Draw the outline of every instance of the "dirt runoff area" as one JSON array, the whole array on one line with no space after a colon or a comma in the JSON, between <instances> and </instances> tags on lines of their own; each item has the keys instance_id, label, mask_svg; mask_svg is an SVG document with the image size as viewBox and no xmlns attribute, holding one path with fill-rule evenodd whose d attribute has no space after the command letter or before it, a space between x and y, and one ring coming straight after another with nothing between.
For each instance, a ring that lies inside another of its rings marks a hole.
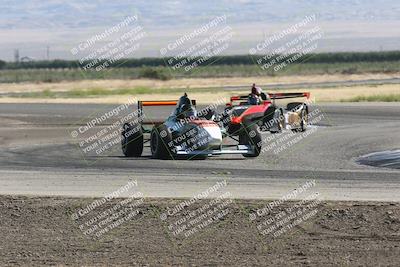
<instances>
[{"instance_id":1,"label":"dirt runoff area","mask_svg":"<svg viewBox=\"0 0 400 267\"><path fill-rule=\"evenodd\" d=\"M273 206L271 201L232 200L228 201L204 200L193 202L185 200L149 199L108 199L105 203L100 199L89 199L48 197L0 196L0 266L41 266L45 265L68 266L189 266L215 266L294 265L320 266L329 265L352 266L400 266L400 203L354 202L286 202ZM123 200L126 210L130 212L122 221L109 212L118 212ZM210 220L198 214L211 214L209 210L217 211ZM289 214L298 214L297 219ZM100 228L92 227L100 224Z\"/></svg>"}]
</instances>

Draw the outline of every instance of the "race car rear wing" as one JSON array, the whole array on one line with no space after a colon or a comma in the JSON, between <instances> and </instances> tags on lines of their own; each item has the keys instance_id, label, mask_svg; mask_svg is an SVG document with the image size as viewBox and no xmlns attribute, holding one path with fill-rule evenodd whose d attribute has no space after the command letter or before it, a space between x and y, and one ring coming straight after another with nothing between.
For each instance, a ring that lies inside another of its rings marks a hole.
<instances>
[{"instance_id":1,"label":"race car rear wing","mask_svg":"<svg viewBox=\"0 0 400 267\"><path fill-rule=\"evenodd\" d=\"M139 116L142 116L143 114L143 107L148 106L176 106L178 102L178 100L156 100L154 101L138 101L138 111ZM147 121L142 120L142 123L145 124L160 124L163 122L157 121ZM196 100L191 100L192 105L195 106L196 106Z\"/></svg>"},{"instance_id":2,"label":"race car rear wing","mask_svg":"<svg viewBox=\"0 0 400 267\"><path fill-rule=\"evenodd\" d=\"M297 92L295 93L275 93L269 94L270 98L273 99L282 99L293 98L306 97L308 100L310 97L310 92L301 92L297 93Z\"/></svg>"},{"instance_id":3,"label":"race car rear wing","mask_svg":"<svg viewBox=\"0 0 400 267\"><path fill-rule=\"evenodd\" d=\"M284 99L293 98L306 97L308 100L310 97L310 92L297 92L293 93L270 93L268 94L270 99L274 100L279 99ZM227 105L232 105L233 102L237 101L248 100L249 95L243 95L239 96L232 96L230 99L230 103ZM245 102L240 102L243 103Z\"/></svg>"},{"instance_id":4,"label":"race car rear wing","mask_svg":"<svg viewBox=\"0 0 400 267\"><path fill-rule=\"evenodd\" d=\"M142 110L144 106L173 106L177 105L178 101L176 100L160 100L162 101L156 100L158 101L138 101L138 109L141 110ZM196 106L196 100L191 100L193 106Z\"/></svg>"}]
</instances>

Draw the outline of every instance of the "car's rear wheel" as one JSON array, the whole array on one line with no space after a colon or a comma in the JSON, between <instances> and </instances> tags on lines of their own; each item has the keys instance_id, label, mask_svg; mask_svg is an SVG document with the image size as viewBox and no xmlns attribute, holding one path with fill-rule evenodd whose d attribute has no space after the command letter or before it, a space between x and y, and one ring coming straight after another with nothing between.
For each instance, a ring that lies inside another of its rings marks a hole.
<instances>
[{"instance_id":1,"label":"car's rear wheel","mask_svg":"<svg viewBox=\"0 0 400 267\"><path fill-rule=\"evenodd\" d=\"M291 102L293 103L288 103L287 106L287 110L290 111L294 112L300 108L300 107L304 105L304 103L300 102Z\"/></svg>"},{"instance_id":2,"label":"car's rear wheel","mask_svg":"<svg viewBox=\"0 0 400 267\"><path fill-rule=\"evenodd\" d=\"M152 132L151 130L150 144L152 156L153 158L164 159L171 159L173 155L173 150L172 152L173 147L170 147L172 139L172 135L171 134L168 130L166 126L162 124L162 125L157 126L153 127Z\"/></svg>"},{"instance_id":3,"label":"car's rear wheel","mask_svg":"<svg viewBox=\"0 0 400 267\"><path fill-rule=\"evenodd\" d=\"M277 109L276 111L275 109L274 119L273 117L274 122L274 126L273 126L272 130L269 131L272 133L281 133L283 128L285 128L285 117L284 117L282 109Z\"/></svg>"},{"instance_id":4,"label":"car's rear wheel","mask_svg":"<svg viewBox=\"0 0 400 267\"><path fill-rule=\"evenodd\" d=\"M300 127L299 131L304 132L307 130L308 124L308 108L305 106L304 106L302 111L301 112L301 118Z\"/></svg>"},{"instance_id":5,"label":"car's rear wheel","mask_svg":"<svg viewBox=\"0 0 400 267\"><path fill-rule=\"evenodd\" d=\"M242 145L250 145L253 149L254 150L250 153L241 154L245 157L256 157L260 154L262 146L262 141L261 134L256 124L253 124L246 126L240 131L239 136L239 144Z\"/></svg>"},{"instance_id":6,"label":"car's rear wheel","mask_svg":"<svg viewBox=\"0 0 400 267\"><path fill-rule=\"evenodd\" d=\"M133 126L128 123L123 124L123 129L121 139L121 145L123 154L127 157L139 157L142 155L144 143L143 145L143 132L140 124Z\"/></svg>"}]
</instances>

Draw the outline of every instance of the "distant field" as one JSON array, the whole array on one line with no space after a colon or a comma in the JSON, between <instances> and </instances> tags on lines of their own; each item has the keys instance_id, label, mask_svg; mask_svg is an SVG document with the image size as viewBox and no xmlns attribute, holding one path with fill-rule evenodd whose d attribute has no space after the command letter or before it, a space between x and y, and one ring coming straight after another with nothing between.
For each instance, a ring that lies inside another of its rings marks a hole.
<instances>
[{"instance_id":1,"label":"distant field","mask_svg":"<svg viewBox=\"0 0 400 267\"><path fill-rule=\"evenodd\" d=\"M384 94L366 95L368 96L363 95L354 97L347 99L342 100L342 102L400 102L400 93L396 93L398 94ZM400 88L398 91L400 92Z\"/></svg>"},{"instance_id":2,"label":"distant field","mask_svg":"<svg viewBox=\"0 0 400 267\"><path fill-rule=\"evenodd\" d=\"M65 81L94 80L128 80L142 78L151 78L157 80L167 80L177 78L210 78L233 77L263 77L288 76L297 75L350 74L377 73L393 73L400 72L400 62L392 61L383 62L336 63L313 63L293 64L277 72L272 69L265 71L256 65L214 65L196 68L195 70L190 72L174 71L167 67L154 67L112 68L101 71L83 71L79 69L12 69L0 70L0 83L40 82L52 83L56 82Z\"/></svg>"},{"instance_id":3,"label":"distant field","mask_svg":"<svg viewBox=\"0 0 400 267\"><path fill-rule=\"evenodd\" d=\"M160 88L138 87L119 89L106 89L102 87L88 89L54 90L49 89L27 92L7 93L0 98L0 103L113 103L126 103L127 99L135 98L144 100L157 99L176 99L180 97L183 92L187 92L191 98L196 99L199 104L207 104L211 103L217 99L222 99L227 102L230 96L240 94L248 94L249 90L232 91L228 90L217 90L210 88ZM311 92L311 97L317 102L400 102L399 85L395 84L386 84L382 85L342 86L327 88L323 88L278 90L282 92L290 92L307 91Z\"/></svg>"},{"instance_id":4,"label":"distant field","mask_svg":"<svg viewBox=\"0 0 400 267\"><path fill-rule=\"evenodd\" d=\"M400 51L387 51L385 52L354 52L310 54L304 59L275 71L275 64L264 70L255 63L262 55L253 56L242 55L215 57L207 61L210 65L197 67L189 71L183 71L184 67L176 71L166 65L167 58L156 58L124 59L109 68L98 71L94 69L85 71L78 68L78 62L73 60L61 60L18 62L0 62L0 102L70 102L93 103L118 103L130 96L143 99L168 98L178 98L183 92L187 92L201 103L206 103L217 97L228 99L231 94L248 94L251 84L255 83L267 91L310 91L317 101L333 102L342 101L382 101L386 102L399 101L399 86L395 84L400 77ZM279 85L292 85L290 90L279 90ZM308 88L310 83L319 84ZM272 59L278 55L270 55Z\"/></svg>"},{"instance_id":5,"label":"distant field","mask_svg":"<svg viewBox=\"0 0 400 267\"><path fill-rule=\"evenodd\" d=\"M255 77L266 76L271 77L280 76L303 75L384 73L395 73L400 72L400 51L380 51L376 52L348 52L312 53L300 58L292 64L288 63L285 59L297 54L287 55L272 54L264 55L226 55L208 58L201 66L185 71L185 67L203 58L181 58L174 63L187 62L176 69L172 69L167 63L173 58L162 58L158 57L148 58L125 58L115 61L108 68L95 71L97 67L109 62L105 60L82 62L75 60L49 60L22 62L5 62L0 60L0 83L41 82L51 82L89 80L118 80L142 79L167 80L179 78L209 78L232 77ZM272 64L263 70L256 62ZM78 68L85 65L93 66L88 71ZM264 61L266 55L269 62ZM287 63L286 67L280 63Z\"/></svg>"}]
</instances>

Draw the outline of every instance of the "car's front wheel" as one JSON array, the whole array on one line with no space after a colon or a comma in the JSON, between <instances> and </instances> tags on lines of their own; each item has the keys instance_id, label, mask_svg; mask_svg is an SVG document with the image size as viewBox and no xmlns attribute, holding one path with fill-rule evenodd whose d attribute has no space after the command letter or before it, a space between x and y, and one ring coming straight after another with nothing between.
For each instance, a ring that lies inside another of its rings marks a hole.
<instances>
[{"instance_id":1,"label":"car's front wheel","mask_svg":"<svg viewBox=\"0 0 400 267\"><path fill-rule=\"evenodd\" d=\"M174 156L172 155L173 151L173 147L171 147L172 136L165 125L161 124L163 125L156 126L152 128L150 139L150 145L152 156L153 158L162 159L170 159Z\"/></svg>"},{"instance_id":2,"label":"car's front wheel","mask_svg":"<svg viewBox=\"0 0 400 267\"><path fill-rule=\"evenodd\" d=\"M245 127L240 131L239 136L239 144L242 145L247 145L252 147L252 152L241 154L245 157L258 157L261 151L262 145L262 141L261 134L256 124L252 124L250 125Z\"/></svg>"},{"instance_id":3,"label":"car's front wheel","mask_svg":"<svg viewBox=\"0 0 400 267\"><path fill-rule=\"evenodd\" d=\"M124 123L122 133L121 140L121 145L123 154L127 157L139 157L142 155L144 143L143 145L143 132L140 124L133 126L128 123Z\"/></svg>"}]
</instances>

